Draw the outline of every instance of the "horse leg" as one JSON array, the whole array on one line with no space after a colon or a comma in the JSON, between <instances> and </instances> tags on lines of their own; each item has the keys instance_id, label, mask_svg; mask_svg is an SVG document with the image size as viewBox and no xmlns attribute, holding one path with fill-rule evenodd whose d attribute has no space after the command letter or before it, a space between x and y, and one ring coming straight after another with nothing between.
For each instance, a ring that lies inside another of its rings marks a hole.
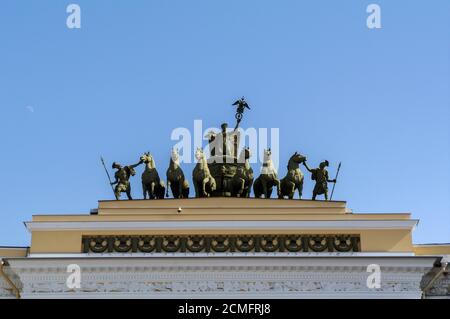
<instances>
[{"instance_id":1,"label":"horse leg","mask_svg":"<svg viewBox=\"0 0 450 319\"><path fill-rule=\"evenodd\" d=\"M288 186L285 184L288 184L288 182L282 180L280 184L281 189L279 195L278 193L278 198L281 199L285 199L285 196L289 196Z\"/></svg>"},{"instance_id":2,"label":"horse leg","mask_svg":"<svg viewBox=\"0 0 450 319\"><path fill-rule=\"evenodd\" d=\"M295 194L295 191L296 187L295 183L291 182L291 190L290 190L288 198L290 199L294 199L293 198Z\"/></svg>"},{"instance_id":3,"label":"horse leg","mask_svg":"<svg viewBox=\"0 0 450 319\"><path fill-rule=\"evenodd\" d=\"M256 198L260 198L262 193L261 187L262 188L261 184L260 179L256 179L256 180L253 186L254 192L254 194Z\"/></svg>"},{"instance_id":4,"label":"horse leg","mask_svg":"<svg viewBox=\"0 0 450 319\"><path fill-rule=\"evenodd\" d=\"M169 191L169 187L172 193L173 198L179 198L177 197L178 195L176 191L176 184L173 184L176 182L168 182L169 184L167 186L167 194Z\"/></svg>"},{"instance_id":5,"label":"horse leg","mask_svg":"<svg viewBox=\"0 0 450 319\"><path fill-rule=\"evenodd\" d=\"M277 179L275 179L274 184L276 186L277 190L277 195L279 196L281 193L281 188L280 181Z\"/></svg>"},{"instance_id":6,"label":"horse leg","mask_svg":"<svg viewBox=\"0 0 450 319\"><path fill-rule=\"evenodd\" d=\"M263 189L262 193L264 194L264 198L270 198L270 195L268 195L268 191L267 182L263 181L261 182L262 186L262 191Z\"/></svg>"},{"instance_id":7,"label":"horse leg","mask_svg":"<svg viewBox=\"0 0 450 319\"><path fill-rule=\"evenodd\" d=\"M177 198L183 198L183 182L180 178L178 181L178 192L177 196L178 194Z\"/></svg>"},{"instance_id":8,"label":"horse leg","mask_svg":"<svg viewBox=\"0 0 450 319\"><path fill-rule=\"evenodd\" d=\"M195 197L200 197L198 186L198 184L196 180L193 180L194 187L195 193Z\"/></svg>"},{"instance_id":9,"label":"horse leg","mask_svg":"<svg viewBox=\"0 0 450 319\"><path fill-rule=\"evenodd\" d=\"M147 195L146 197L147 193L147 189L145 184L143 183L142 182L143 195L143 199L146 199Z\"/></svg>"},{"instance_id":10,"label":"horse leg","mask_svg":"<svg viewBox=\"0 0 450 319\"><path fill-rule=\"evenodd\" d=\"M167 179L167 184L166 193L166 197L169 197L169 187L171 190L171 183L169 179Z\"/></svg>"},{"instance_id":11,"label":"horse leg","mask_svg":"<svg viewBox=\"0 0 450 319\"><path fill-rule=\"evenodd\" d=\"M302 198L303 186L303 179L302 177L301 181L300 181L298 186L299 198L300 199Z\"/></svg>"},{"instance_id":12,"label":"horse leg","mask_svg":"<svg viewBox=\"0 0 450 319\"><path fill-rule=\"evenodd\" d=\"M279 199L284 199L284 196L287 195L285 191L285 187L284 186L286 182L282 180L281 180L280 184L281 188L280 194L278 196Z\"/></svg>"},{"instance_id":13,"label":"horse leg","mask_svg":"<svg viewBox=\"0 0 450 319\"><path fill-rule=\"evenodd\" d=\"M245 184L245 180L241 178L240 178L237 183L238 187L237 188L236 197L243 197L243 195Z\"/></svg>"},{"instance_id":14,"label":"horse leg","mask_svg":"<svg viewBox=\"0 0 450 319\"><path fill-rule=\"evenodd\" d=\"M241 197L248 198L250 193L250 188L247 183L244 183L244 187L243 196Z\"/></svg>"},{"instance_id":15,"label":"horse leg","mask_svg":"<svg viewBox=\"0 0 450 319\"><path fill-rule=\"evenodd\" d=\"M250 193L251 184L248 178L247 177L244 181L244 186L243 197L248 198Z\"/></svg>"},{"instance_id":16,"label":"horse leg","mask_svg":"<svg viewBox=\"0 0 450 319\"><path fill-rule=\"evenodd\" d=\"M158 196L159 199L164 199L165 193L166 189L165 191L164 183L162 181L160 185L160 190Z\"/></svg>"},{"instance_id":17,"label":"horse leg","mask_svg":"<svg viewBox=\"0 0 450 319\"><path fill-rule=\"evenodd\" d=\"M204 178L202 182L202 190L203 194L202 192L203 195L201 196L208 197L209 197L209 195L206 191L206 185L209 181L209 178Z\"/></svg>"},{"instance_id":18,"label":"horse leg","mask_svg":"<svg viewBox=\"0 0 450 319\"><path fill-rule=\"evenodd\" d=\"M182 189L182 194L183 198L188 198L189 196L189 186L188 182L184 179L183 178Z\"/></svg>"},{"instance_id":19,"label":"horse leg","mask_svg":"<svg viewBox=\"0 0 450 319\"><path fill-rule=\"evenodd\" d=\"M150 193L149 195L150 199L154 199L155 197L155 182L152 182L151 184Z\"/></svg>"}]
</instances>

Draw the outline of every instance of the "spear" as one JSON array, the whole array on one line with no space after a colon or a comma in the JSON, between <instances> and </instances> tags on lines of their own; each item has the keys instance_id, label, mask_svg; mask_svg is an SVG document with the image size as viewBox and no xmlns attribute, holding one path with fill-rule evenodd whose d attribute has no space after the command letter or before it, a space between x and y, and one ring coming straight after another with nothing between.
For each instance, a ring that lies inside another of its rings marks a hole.
<instances>
[{"instance_id":1,"label":"spear","mask_svg":"<svg viewBox=\"0 0 450 319\"><path fill-rule=\"evenodd\" d=\"M115 192L114 189L112 185L112 181L108 171L105 164L103 157L101 157L101 161L105 170L106 173L109 181L110 183L111 188L115 196Z\"/></svg>"},{"instance_id":2,"label":"spear","mask_svg":"<svg viewBox=\"0 0 450 319\"><path fill-rule=\"evenodd\" d=\"M338 176L341 166L341 161L338 166L338 167L335 179L337 183L337 181ZM330 202L332 199L336 183L333 183L333 186L330 198Z\"/></svg>"}]
</instances>

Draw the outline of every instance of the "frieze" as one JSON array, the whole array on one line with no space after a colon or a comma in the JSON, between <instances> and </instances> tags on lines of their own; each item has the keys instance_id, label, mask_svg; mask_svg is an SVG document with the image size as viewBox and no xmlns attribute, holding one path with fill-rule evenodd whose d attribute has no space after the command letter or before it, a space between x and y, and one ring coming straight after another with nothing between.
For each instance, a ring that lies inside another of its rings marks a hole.
<instances>
[{"instance_id":1,"label":"frieze","mask_svg":"<svg viewBox=\"0 0 450 319\"><path fill-rule=\"evenodd\" d=\"M103 236L83 236L82 241L82 253L173 253L178 252L201 253L221 253L238 252L242 253L273 252L360 252L360 235L346 235L338 234L336 235L165 235L133 235Z\"/></svg>"}]
</instances>

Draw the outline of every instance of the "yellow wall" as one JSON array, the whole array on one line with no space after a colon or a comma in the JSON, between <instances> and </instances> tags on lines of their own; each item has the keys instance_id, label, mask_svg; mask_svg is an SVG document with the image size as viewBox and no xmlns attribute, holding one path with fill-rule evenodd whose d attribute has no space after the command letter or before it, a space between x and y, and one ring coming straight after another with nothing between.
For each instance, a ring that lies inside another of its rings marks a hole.
<instances>
[{"instance_id":1,"label":"yellow wall","mask_svg":"<svg viewBox=\"0 0 450 319\"><path fill-rule=\"evenodd\" d=\"M366 230L361 232L361 252L412 252L412 236L410 230Z\"/></svg>"},{"instance_id":2,"label":"yellow wall","mask_svg":"<svg viewBox=\"0 0 450 319\"><path fill-rule=\"evenodd\" d=\"M438 244L434 245L414 245L413 250L416 255L450 255L450 244Z\"/></svg>"},{"instance_id":3,"label":"yellow wall","mask_svg":"<svg viewBox=\"0 0 450 319\"><path fill-rule=\"evenodd\" d=\"M319 231L303 230L288 231L274 230L270 231L264 230L241 230L237 231L232 229L220 231L220 234L287 234L359 234L361 239L361 252L413 252L411 233L407 230L366 230L362 231L346 230L323 230ZM124 232L116 231L86 231L82 232L78 231L33 231L31 253L81 253L81 240L83 235L184 235L194 234L203 235L209 235L218 234L218 231L196 230L187 231L163 230L155 231L128 231Z\"/></svg>"},{"instance_id":4,"label":"yellow wall","mask_svg":"<svg viewBox=\"0 0 450 319\"><path fill-rule=\"evenodd\" d=\"M3 257L5 258L8 257L12 258L17 257L26 257L29 248L27 247L7 247L9 248L4 247L0 247L0 258Z\"/></svg>"},{"instance_id":5,"label":"yellow wall","mask_svg":"<svg viewBox=\"0 0 450 319\"><path fill-rule=\"evenodd\" d=\"M31 246L30 253L81 253L81 232L65 231L53 231L49 232L39 231L35 231L32 235L32 241Z\"/></svg>"}]
</instances>

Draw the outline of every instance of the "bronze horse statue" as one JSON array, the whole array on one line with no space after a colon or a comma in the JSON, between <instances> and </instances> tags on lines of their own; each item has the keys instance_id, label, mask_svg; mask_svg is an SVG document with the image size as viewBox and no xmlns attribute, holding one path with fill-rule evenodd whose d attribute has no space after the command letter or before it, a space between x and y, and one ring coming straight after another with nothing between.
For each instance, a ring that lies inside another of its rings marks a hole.
<instances>
[{"instance_id":1,"label":"bronze horse statue","mask_svg":"<svg viewBox=\"0 0 450 319\"><path fill-rule=\"evenodd\" d=\"M300 200L302 197L304 175L298 166L306 161L306 157L302 155L295 152L290 158L288 162L287 169L288 170L286 175L280 182L281 189L280 193L279 198L284 198L286 195L289 199L293 199L296 190L298 190Z\"/></svg>"},{"instance_id":2,"label":"bronze horse statue","mask_svg":"<svg viewBox=\"0 0 450 319\"><path fill-rule=\"evenodd\" d=\"M242 197L246 198L250 197L251 188L253 183L254 177L253 170L250 165L249 160L251 153L249 148L245 147L241 152L238 162L239 163L237 168L236 173L233 177L231 182L232 184L232 196L238 197Z\"/></svg>"},{"instance_id":3,"label":"bronze horse statue","mask_svg":"<svg viewBox=\"0 0 450 319\"><path fill-rule=\"evenodd\" d=\"M174 198L189 198L189 184L185 177L185 176L180 166L179 159L179 154L177 149L173 149L171 155L169 167L166 172L167 184L166 193L166 197L170 196L169 195L169 187L171 190Z\"/></svg>"},{"instance_id":4,"label":"bronze horse statue","mask_svg":"<svg viewBox=\"0 0 450 319\"><path fill-rule=\"evenodd\" d=\"M145 165L145 169L142 175L142 179L143 195L145 200L148 194L149 199L164 199L165 189L164 182L160 180L160 178L155 166L155 163L153 158L149 152L143 154L140 159Z\"/></svg>"},{"instance_id":5,"label":"bronze horse statue","mask_svg":"<svg viewBox=\"0 0 450 319\"><path fill-rule=\"evenodd\" d=\"M276 170L273 165L271 157L271 152L270 148L264 151L264 156L263 165L260 176L255 180L253 188L254 192L256 198L261 198L264 194L264 198L270 198L275 185L277 188L277 195L280 196L280 182L278 178Z\"/></svg>"},{"instance_id":6,"label":"bronze horse statue","mask_svg":"<svg viewBox=\"0 0 450 319\"><path fill-rule=\"evenodd\" d=\"M196 197L209 197L216 189L216 182L213 176L211 175L206 158L202 149L201 148L197 148L195 156L197 163L193 171L193 182L195 190Z\"/></svg>"}]
</instances>

